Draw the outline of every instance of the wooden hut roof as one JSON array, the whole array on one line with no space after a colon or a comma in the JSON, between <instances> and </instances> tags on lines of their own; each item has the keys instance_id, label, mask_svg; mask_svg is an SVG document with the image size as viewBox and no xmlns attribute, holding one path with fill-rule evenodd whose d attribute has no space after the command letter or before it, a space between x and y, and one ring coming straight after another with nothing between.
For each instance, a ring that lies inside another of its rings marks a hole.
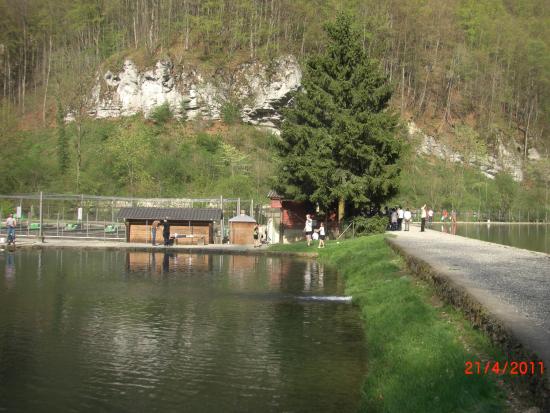
<instances>
[{"instance_id":1,"label":"wooden hut roof","mask_svg":"<svg viewBox=\"0 0 550 413\"><path fill-rule=\"evenodd\" d=\"M214 208L163 208L141 207L126 207L119 210L118 217L122 219L152 220L157 219L161 220L166 218L170 221L216 221L222 219L222 210Z\"/></svg>"}]
</instances>

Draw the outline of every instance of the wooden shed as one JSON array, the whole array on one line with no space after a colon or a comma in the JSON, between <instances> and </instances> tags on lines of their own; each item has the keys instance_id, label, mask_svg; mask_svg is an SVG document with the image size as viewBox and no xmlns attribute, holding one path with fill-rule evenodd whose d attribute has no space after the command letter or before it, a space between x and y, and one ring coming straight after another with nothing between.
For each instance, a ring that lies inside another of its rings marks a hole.
<instances>
[{"instance_id":1,"label":"wooden shed","mask_svg":"<svg viewBox=\"0 0 550 413\"><path fill-rule=\"evenodd\" d=\"M230 243L240 245L248 245L254 243L253 234L254 227L256 226L256 220L248 215L242 214L229 219L230 237Z\"/></svg>"},{"instance_id":2,"label":"wooden shed","mask_svg":"<svg viewBox=\"0 0 550 413\"><path fill-rule=\"evenodd\" d=\"M151 226L154 220L160 220L161 221L167 218L170 225L170 232L171 236L176 238L176 244L208 244L214 242L214 226L220 223L222 216L222 210L213 208L160 208L138 207L131 207L127 208L122 208L119 212L118 217L125 220L126 226L126 238L127 242L151 242ZM156 244L163 244L162 225L156 233Z\"/></svg>"}]
</instances>

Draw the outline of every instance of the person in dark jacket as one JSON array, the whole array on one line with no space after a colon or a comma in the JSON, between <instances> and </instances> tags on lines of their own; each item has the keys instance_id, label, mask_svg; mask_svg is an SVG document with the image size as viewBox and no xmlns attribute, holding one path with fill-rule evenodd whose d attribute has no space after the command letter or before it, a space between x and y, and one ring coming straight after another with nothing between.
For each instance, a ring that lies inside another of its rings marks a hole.
<instances>
[{"instance_id":1,"label":"person in dark jacket","mask_svg":"<svg viewBox=\"0 0 550 413\"><path fill-rule=\"evenodd\" d=\"M170 245L170 225L168 221L168 218L165 218L162 224L163 228L163 232L164 244L166 246Z\"/></svg>"}]
</instances>

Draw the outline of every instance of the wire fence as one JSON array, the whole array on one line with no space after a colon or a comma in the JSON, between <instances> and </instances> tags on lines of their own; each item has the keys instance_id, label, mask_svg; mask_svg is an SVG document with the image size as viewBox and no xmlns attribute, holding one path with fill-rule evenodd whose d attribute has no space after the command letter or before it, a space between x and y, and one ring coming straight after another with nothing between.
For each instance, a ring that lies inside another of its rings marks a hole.
<instances>
[{"instance_id":1,"label":"wire fence","mask_svg":"<svg viewBox=\"0 0 550 413\"><path fill-rule=\"evenodd\" d=\"M222 226L225 230L227 236L228 227L227 220L241 212L256 218L261 224L265 218L261 206L256 204L251 200L218 197L214 198L138 198L83 195L37 193L39 194L18 194L0 195L0 237L6 236L7 230L5 223L8 214L12 213L16 219L17 225L16 231L18 237L53 238L82 238L100 240L126 240L126 228L124 220L118 218L119 209L126 207L190 208L220 208L223 212L223 219Z\"/></svg>"}]
</instances>

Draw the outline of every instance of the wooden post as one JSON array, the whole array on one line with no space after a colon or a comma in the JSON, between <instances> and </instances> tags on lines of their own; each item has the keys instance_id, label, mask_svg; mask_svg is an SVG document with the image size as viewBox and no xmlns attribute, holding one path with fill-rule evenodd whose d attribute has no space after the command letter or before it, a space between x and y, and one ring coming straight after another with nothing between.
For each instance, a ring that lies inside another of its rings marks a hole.
<instances>
[{"instance_id":1,"label":"wooden post","mask_svg":"<svg viewBox=\"0 0 550 413\"><path fill-rule=\"evenodd\" d=\"M221 219L220 222L221 234L220 239L220 243L223 244L224 234L224 225L223 206L223 196L220 196L220 206L222 213Z\"/></svg>"},{"instance_id":2,"label":"wooden post","mask_svg":"<svg viewBox=\"0 0 550 413\"><path fill-rule=\"evenodd\" d=\"M43 241L43 232L42 228L43 224L43 193L41 190L40 195L39 214L39 238L42 243Z\"/></svg>"}]
</instances>

